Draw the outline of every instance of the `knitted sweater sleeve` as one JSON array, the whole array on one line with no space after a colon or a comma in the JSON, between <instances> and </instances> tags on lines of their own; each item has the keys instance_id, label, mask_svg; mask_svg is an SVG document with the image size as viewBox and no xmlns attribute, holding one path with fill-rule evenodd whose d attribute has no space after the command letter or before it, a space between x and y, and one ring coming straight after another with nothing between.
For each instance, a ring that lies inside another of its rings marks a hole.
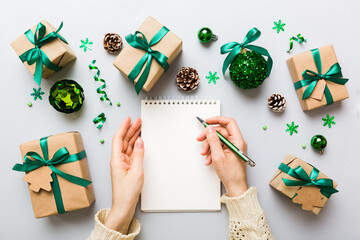
<instances>
[{"instance_id":1,"label":"knitted sweater sleeve","mask_svg":"<svg viewBox=\"0 0 360 240\"><path fill-rule=\"evenodd\" d=\"M131 223L129 229L127 236L117 231L110 229L104 225L104 223L107 217L110 212L110 209L101 209L95 216L95 226L91 233L90 234L87 240L132 240L139 234L140 230L140 224L138 220L134 218Z\"/></svg>"},{"instance_id":2,"label":"knitted sweater sleeve","mask_svg":"<svg viewBox=\"0 0 360 240\"><path fill-rule=\"evenodd\" d=\"M274 238L270 230L265 214L260 205L258 200L257 191L256 187L250 187L246 192L238 197L230 197L226 195L226 194L222 196L221 201L222 203L226 204L229 214L229 222L230 240L273 240Z\"/></svg>"}]
</instances>

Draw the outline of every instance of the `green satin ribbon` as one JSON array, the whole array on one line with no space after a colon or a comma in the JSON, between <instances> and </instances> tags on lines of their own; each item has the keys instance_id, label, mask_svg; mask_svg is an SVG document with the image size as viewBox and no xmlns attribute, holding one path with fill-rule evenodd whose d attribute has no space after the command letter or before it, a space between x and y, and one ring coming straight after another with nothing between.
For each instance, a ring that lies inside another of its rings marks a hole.
<instances>
[{"instance_id":1,"label":"green satin ribbon","mask_svg":"<svg viewBox=\"0 0 360 240\"><path fill-rule=\"evenodd\" d=\"M295 83L294 84L296 90L301 88L306 87L302 97L303 100L309 98L315 88L318 81L322 79L342 85L346 84L349 79L345 78L342 78L341 66L337 63L333 64L330 68L325 74L321 74L322 72L322 65L321 60L320 53L318 49L311 50L315 64L317 68L318 73L311 70L305 70L302 74L303 79ZM326 99L327 105L333 104L333 98L329 89L325 84L324 93Z\"/></svg>"},{"instance_id":2,"label":"green satin ribbon","mask_svg":"<svg viewBox=\"0 0 360 240\"><path fill-rule=\"evenodd\" d=\"M75 154L70 155L67 149L64 147L60 149L55 153L51 159L49 160L47 138L49 137L45 137L40 139L40 144L43 155L43 159L38 153L30 151L24 157L24 164L15 164L12 169L16 171L29 172L39 168L43 166L48 166L52 171L51 175L53 180L51 184L55 200L58 213L60 214L65 212L58 180L57 175L63 178L68 181L80 186L87 187L91 182L91 181L68 174L57 169L54 165L70 163L78 161L86 157L85 150Z\"/></svg>"},{"instance_id":3,"label":"green satin ribbon","mask_svg":"<svg viewBox=\"0 0 360 240\"><path fill-rule=\"evenodd\" d=\"M134 82L134 81L142 70L144 65L146 64L146 66L135 86L136 93L139 94L147 79L150 71L152 59L155 59L158 63L166 72L170 65L167 62L168 58L165 55L158 51L150 49L151 47L158 43L169 31L164 25L154 36L149 43L144 34L139 31L136 31L135 34L130 34L125 37L126 41L133 47L137 49L144 50L145 52L144 56L138 62L130 73L128 77L130 81ZM140 34L141 36L137 35Z\"/></svg>"},{"instance_id":4,"label":"green satin ribbon","mask_svg":"<svg viewBox=\"0 0 360 240\"><path fill-rule=\"evenodd\" d=\"M333 187L333 180L325 178L317 179L317 178L319 174L319 170L314 167L313 168L309 176L304 169L300 166L299 166L294 169L290 168L290 167L283 163L281 163L278 169L290 176L291 176L297 179L298 180L290 180L285 178L281 178L286 186L315 186L321 189L320 190L320 191L325 197L330 198L331 195L337 192L339 191L334 188Z\"/></svg>"},{"instance_id":5,"label":"green satin ribbon","mask_svg":"<svg viewBox=\"0 0 360 240\"><path fill-rule=\"evenodd\" d=\"M248 44L255 41L260 37L261 33L258 29L254 27L254 28L250 29L244 39L242 43L235 42L230 42L226 44L224 44L221 48L221 54L225 54L229 52L231 52L229 54L225 59L222 69L223 75L225 75L226 70L229 66L233 60L241 51L244 48L251 50L269 58L267 60L267 65L268 69L267 76L269 76L272 68L273 62L271 57L268 51L264 48L257 46Z\"/></svg>"},{"instance_id":6,"label":"green satin ribbon","mask_svg":"<svg viewBox=\"0 0 360 240\"><path fill-rule=\"evenodd\" d=\"M100 97L101 102L105 100L110 102L109 103L112 107L112 103L111 101L108 97L106 91L102 89L106 88L106 83L104 79L100 78L100 71L98 67L94 65L96 62L96 60L93 60L89 66L88 66L90 70L95 70L97 71L95 75L94 76L94 80L100 82L104 84L102 85L98 88L96 90L98 94L102 94L104 95Z\"/></svg>"},{"instance_id":7,"label":"green satin ribbon","mask_svg":"<svg viewBox=\"0 0 360 240\"><path fill-rule=\"evenodd\" d=\"M26 62L30 65L36 63L34 78L35 82L40 86L42 77L43 65L51 70L58 71L62 68L52 63L45 53L41 48L44 45L48 43L57 38L66 43L68 42L58 33L61 29L63 27L63 23L61 23L58 29L54 33L54 31L50 33L45 36L46 31L46 27L40 22L37 26L35 34L30 29L24 33L27 38L35 47L28 50L19 56L22 62Z\"/></svg>"},{"instance_id":8,"label":"green satin ribbon","mask_svg":"<svg viewBox=\"0 0 360 240\"><path fill-rule=\"evenodd\" d=\"M289 50L287 50L287 53L290 53L291 49L292 50L294 42L293 44L294 40L295 41L299 43L300 44L304 43L302 42L307 42L307 38L306 40L300 33L298 34L296 35L298 36L294 36L289 39Z\"/></svg>"},{"instance_id":9,"label":"green satin ribbon","mask_svg":"<svg viewBox=\"0 0 360 240\"><path fill-rule=\"evenodd\" d=\"M95 124L99 123L100 124L96 127L99 129L101 129L106 120L106 117L104 113L99 114L96 118L93 119L93 123Z\"/></svg>"}]
</instances>

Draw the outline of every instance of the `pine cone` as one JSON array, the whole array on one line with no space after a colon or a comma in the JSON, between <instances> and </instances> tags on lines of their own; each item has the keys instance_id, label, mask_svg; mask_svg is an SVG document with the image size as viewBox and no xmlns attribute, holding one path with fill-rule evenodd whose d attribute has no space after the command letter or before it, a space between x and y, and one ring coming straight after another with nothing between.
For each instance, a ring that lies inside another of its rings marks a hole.
<instances>
[{"instance_id":1,"label":"pine cone","mask_svg":"<svg viewBox=\"0 0 360 240\"><path fill-rule=\"evenodd\" d=\"M198 86L200 82L200 79L197 70L193 68L189 67L182 67L176 76L176 81L178 88L179 88L185 91L190 91L195 90Z\"/></svg>"},{"instance_id":2,"label":"pine cone","mask_svg":"<svg viewBox=\"0 0 360 240\"><path fill-rule=\"evenodd\" d=\"M272 94L268 99L268 107L274 112L283 112L285 110L286 106L286 98L279 94Z\"/></svg>"},{"instance_id":3,"label":"pine cone","mask_svg":"<svg viewBox=\"0 0 360 240\"><path fill-rule=\"evenodd\" d=\"M104 38L103 43L104 49L110 53L114 53L120 50L122 46L122 39L119 34L113 33L107 33Z\"/></svg>"}]
</instances>

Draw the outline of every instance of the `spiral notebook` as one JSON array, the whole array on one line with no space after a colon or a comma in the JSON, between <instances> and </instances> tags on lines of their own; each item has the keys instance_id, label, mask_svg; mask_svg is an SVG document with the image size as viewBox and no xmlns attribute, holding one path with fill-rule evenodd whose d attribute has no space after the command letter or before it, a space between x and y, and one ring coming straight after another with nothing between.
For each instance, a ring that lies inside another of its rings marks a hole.
<instances>
[{"instance_id":1,"label":"spiral notebook","mask_svg":"<svg viewBox=\"0 0 360 240\"><path fill-rule=\"evenodd\" d=\"M220 181L215 172L212 166L205 166L205 157L200 155L202 148L202 144L196 141L196 137L205 129L196 118L196 115L204 119L210 117L220 115L220 100L164 100L152 99L150 100L142 100L141 105L142 131L142 137L145 143L144 175L145 179L143 189L141 195L141 210L148 212L172 212L195 211L218 211L222 208L220 202L221 188Z\"/></svg>"}]
</instances>

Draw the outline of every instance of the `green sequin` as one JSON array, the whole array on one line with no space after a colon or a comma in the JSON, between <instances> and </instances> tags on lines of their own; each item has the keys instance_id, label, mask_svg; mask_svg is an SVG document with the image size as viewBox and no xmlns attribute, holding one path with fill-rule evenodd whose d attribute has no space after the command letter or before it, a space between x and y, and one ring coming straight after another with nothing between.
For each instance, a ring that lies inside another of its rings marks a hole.
<instances>
[{"instance_id":1,"label":"green sequin","mask_svg":"<svg viewBox=\"0 0 360 240\"><path fill-rule=\"evenodd\" d=\"M65 113L70 113L78 111L82 107L84 99L84 92L82 87L76 82L72 80L60 80L54 84L50 90L49 101L52 106L58 111Z\"/></svg>"},{"instance_id":2,"label":"green sequin","mask_svg":"<svg viewBox=\"0 0 360 240\"><path fill-rule=\"evenodd\" d=\"M259 54L253 51L246 51L246 52L238 54L234 59L231 64L229 69L230 77L234 84L239 87L245 89L251 89L256 88L261 85L267 76L267 64L265 58Z\"/></svg>"}]
</instances>

